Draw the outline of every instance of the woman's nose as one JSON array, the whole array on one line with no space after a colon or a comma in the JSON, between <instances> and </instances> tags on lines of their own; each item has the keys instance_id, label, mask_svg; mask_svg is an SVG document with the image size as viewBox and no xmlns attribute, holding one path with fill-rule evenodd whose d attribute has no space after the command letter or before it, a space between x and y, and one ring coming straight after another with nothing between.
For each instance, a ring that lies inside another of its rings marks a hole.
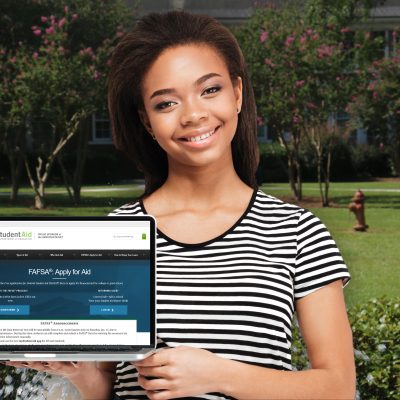
<instances>
[{"instance_id":1,"label":"woman's nose","mask_svg":"<svg viewBox=\"0 0 400 400\"><path fill-rule=\"evenodd\" d=\"M207 109L198 102L192 101L184 106L182 110L181 119L181 124L184 125L196 124L208 118L208 113Z\"/></svg>"}]
</instances>

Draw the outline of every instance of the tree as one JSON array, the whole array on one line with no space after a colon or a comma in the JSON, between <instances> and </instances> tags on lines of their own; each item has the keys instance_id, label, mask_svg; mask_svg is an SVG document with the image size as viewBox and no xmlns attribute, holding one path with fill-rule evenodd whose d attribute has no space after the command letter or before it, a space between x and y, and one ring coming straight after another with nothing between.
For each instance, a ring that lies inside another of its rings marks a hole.
<instances>
[{"instance_id":1,"label":"tree","mask_svg":"<svg viewBox=\"0 0 400 400\"><path fill-rule=\"evenodd\" d=\"M45 188L55 161L68 142L78 133L79 124L93 112L98 105L98 99L104 87L103 75L102 71L105 61L90 48L83 49L76 53L69 51L65 46L68 36L67 27L79 18L77 14L70 14L67 9L65 15L58 19L53 14L49 17L41 16L42 25L32 26L32 33L41 38L42 42L37 52L31 53L29 49L22 46L17 50L15 55L16 63L19 67L19 73L15 83L15 91L19 94L17 102L22 103L19 113L24 115L26 125L32 126L33 118L42 120L50 129L48 136L42 139L35 147L37 154L36 164L33 170L26 155L24 162L30 183L35 192L35 207L41 210L45 205ZM98 54L107 51L99 48Z\"/></svg>"},{"instance_id":2,"label":"tree","mask_svg":"<svg viewBox=\"0 0 400 400\"><path fill-rule=\"evenodd\" d=\"M369 133L374 134L377 139L378 144L383 144L386 142L390 146L392 153L394 168L397 175L400 175L400 65L400 49L397 48L392 57L374 61L363 72L364 87L359 94L353 97L353 101L349 106L348 110L355 118L358 126L363 126ZM398 39L399 32L394 30L393 35L394 42Z\"/></svg>"},{"instance_id":3,"label":"tree","mask_svg":"<svg viewBox=\"0 0 400 400\"><path fill-rule=\"evenodd\" d=\"M0 48L0 73L2 78L0 82L0 148L5 153L9 160L11 175L11 188L10 201L16 201L18 192L20 179L23 169L23 164L25 149L25 137L24 116L30 111L24 107L28 106L18 96L15 83L18 76L18 69L17 60L14 54L9 54L4 48Z\"/></svg>"},{"instance_id":4,"label":"tree","mask_svg":"<svg viewBox=\"0 0 400 400\"><path fill-rule=\"evenodd\" d=\"M241 43L248 61L257 101L259 113L266 118L268 124L278 136L279 141L286 150L289 170L289 179L293 194L300 201L302 197L301 161L300 150L307 137L311 144L317 160L317 173L323 205L329 205L328 194L333 143L338 131L335 116L345 109L360 80L357 72L363 60L366 46L363 33L355 34L351 32L347 24L355 21L355 1L338 0L329 2L329 7L324 0L309 0L304 6L290 5L283 8L265 7L259 8L251 19L238 33L238 38ZM349 6L343 10L344 2Z\"/></svg>"},{"instance_id":5,"label":"tree","mask_svg":"<svg viewBox=\"0 0 400 400\"><path fill-rule=\"evenodd\" d=\"M7 136L4 127L0 138L9 158L14 148L13 160L19 159L18 167L24 157L30 167L29 171L31 184L36 180L35 187L39 189L39 182L42 178L47 182L54 163L58 161L68 190L75 203L79 203L83 169L85 163L88 132L80 123L89 115L88 101L93 111L105 107L106 99L105 81L108 59L116 39L121 36L130 22L130 11L122 0L105 1L85 0L70 0L66 6L63 0L22 0L25 6L20 7L12 2L6 0L0 4L4 12L1 19L4 24L2 28L2 70L6 67L19 78L15 81L14 76L9 74L10 78L0 83L0 94L6 89L8 96L4 107L0 107L0 126L8 126ZM34 150L38 152L37 164L34 170L21 150L24 146L9 146L4 138L20 138L20 142L25 144L26 132L32 130L35 137ZM76 132L56 152L54 158L48 159L50 148L56 149L55 137L59 138L69 119L69 129L76 125ZM64 161L65 150L74 153L75 162L73 167ZM14 110L13 122L18 120L20 125L7 123L11 102ZM80 115L78 124L73 110L86 110ZM38 121L41 125L41 131L37 132ZM38 180L37 175L40 169L42 177ZM29 36L25 29L29 23ZM3 40L7 36L11 43Z\"/></svg>"}]
</instances>

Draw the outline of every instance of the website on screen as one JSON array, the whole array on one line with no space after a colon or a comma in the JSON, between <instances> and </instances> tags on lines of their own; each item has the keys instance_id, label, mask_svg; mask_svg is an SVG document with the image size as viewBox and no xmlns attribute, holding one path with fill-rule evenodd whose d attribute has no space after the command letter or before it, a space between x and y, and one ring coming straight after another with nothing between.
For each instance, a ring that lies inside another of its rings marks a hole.
<instances>
[{"instance_id":1,"label":"website on screen","mask_svg":"<svg viewBox=\"0 0 400 400\"><path fill-rule=\"evenodd\" d=\"M43 345L49 346L100 345L133 346L150 344L151 269L150 248L150 227L148 221L128 222L120 221L53 221L29 222L29 227L18 221L8 225L3 220L0 226L0 346Z\"/></svg>"}]
</instances>

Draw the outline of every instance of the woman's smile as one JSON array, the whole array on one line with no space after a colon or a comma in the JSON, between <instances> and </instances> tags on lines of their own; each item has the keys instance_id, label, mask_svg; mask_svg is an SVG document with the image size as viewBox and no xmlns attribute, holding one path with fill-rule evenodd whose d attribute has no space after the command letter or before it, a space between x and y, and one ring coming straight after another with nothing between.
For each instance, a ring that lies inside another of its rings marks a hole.
<instances>
[{"instance_id":1,"label":"woman's smile","mask_svg":"<svg viewBox=\"0 0 400 400\"><path fill-rule=\"evenodd\" d=\"M215 138L213 137L219 132L220 124L218 126L212 129L199 129L199 131L190 133L178 138L179 141L183 142L184 145L190 148L203 148L207 145L211 143Z\"/></svg>"}]
</instances>

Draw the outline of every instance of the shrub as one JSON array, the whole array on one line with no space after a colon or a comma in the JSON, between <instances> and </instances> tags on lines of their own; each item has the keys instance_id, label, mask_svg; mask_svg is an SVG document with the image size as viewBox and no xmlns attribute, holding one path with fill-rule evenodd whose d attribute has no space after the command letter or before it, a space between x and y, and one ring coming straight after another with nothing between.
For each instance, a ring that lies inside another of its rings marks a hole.
<instances>
[{"instance_id":1,"label":"shrub","mask_svg":"<svg viewBox=\"0 0 400 400\"><path fill-rule=\"evenodd\" d=\"M358 177L362 178L377 177L388 177L394 174L393 168L391 164L391 157L390 148L386 147L379 147L371 145L360 145L352 148L353 161Z\"/></svg>"},{"instance_id":2,"label":"shrub","mask_svg":"<svg viewBox=\"0 0 400 400\"><path fill-rule=\"evenodd\" d=\"M45 399L42 395L43 391L43 387L47 376L42 372L38 373L35 371L27 369L16 369L12 367L4 367L0 366L0 399L5 399L9 400L14 399L21 399L28 400L32 399L39 400Z\"/></svg>"},{"instance_id":3,"label":"shrub","mask_svg":"<svg viewBox=\"0 0 400 400\"><path fill-rule=\"evenodd\" d=\"M260 185L262 183L273 182L283 182L288 181L288 173L287 158L285 149L277 143L263 143L259 145L260 155L260 160L257 172L257 181Z\"/></svg>"},{"instance_id":4,"label":"shrub","mask_svg":"<svg viewBox=\"0 0 400 400\"><path fill-rule=\"evenodd\" d=\"M353 338L357 380L357 399L380 400L400 400L400 323L400 298L388 299L382 298L380 299L373 299L363 304L355 306L349 310L348 314L353 333ZM299 331L297 322L295 319L292 347L292 362L294 371L310 368L304 344Z\"/></svg>"},{"instance_id":5,"label":"shrub","mask_svg":"<svg viewBox=\"0 0 400 400\"><path fill-rule=\"evenodd\" d=\"M400 399L400 323L400 298L390 299L383 298L379 299L373 299L364 304L356 306L349 311L349 318L352 326L357 372L357 388L362 399L374 400L389 399Z\"/></svg>"}]
</instances>

